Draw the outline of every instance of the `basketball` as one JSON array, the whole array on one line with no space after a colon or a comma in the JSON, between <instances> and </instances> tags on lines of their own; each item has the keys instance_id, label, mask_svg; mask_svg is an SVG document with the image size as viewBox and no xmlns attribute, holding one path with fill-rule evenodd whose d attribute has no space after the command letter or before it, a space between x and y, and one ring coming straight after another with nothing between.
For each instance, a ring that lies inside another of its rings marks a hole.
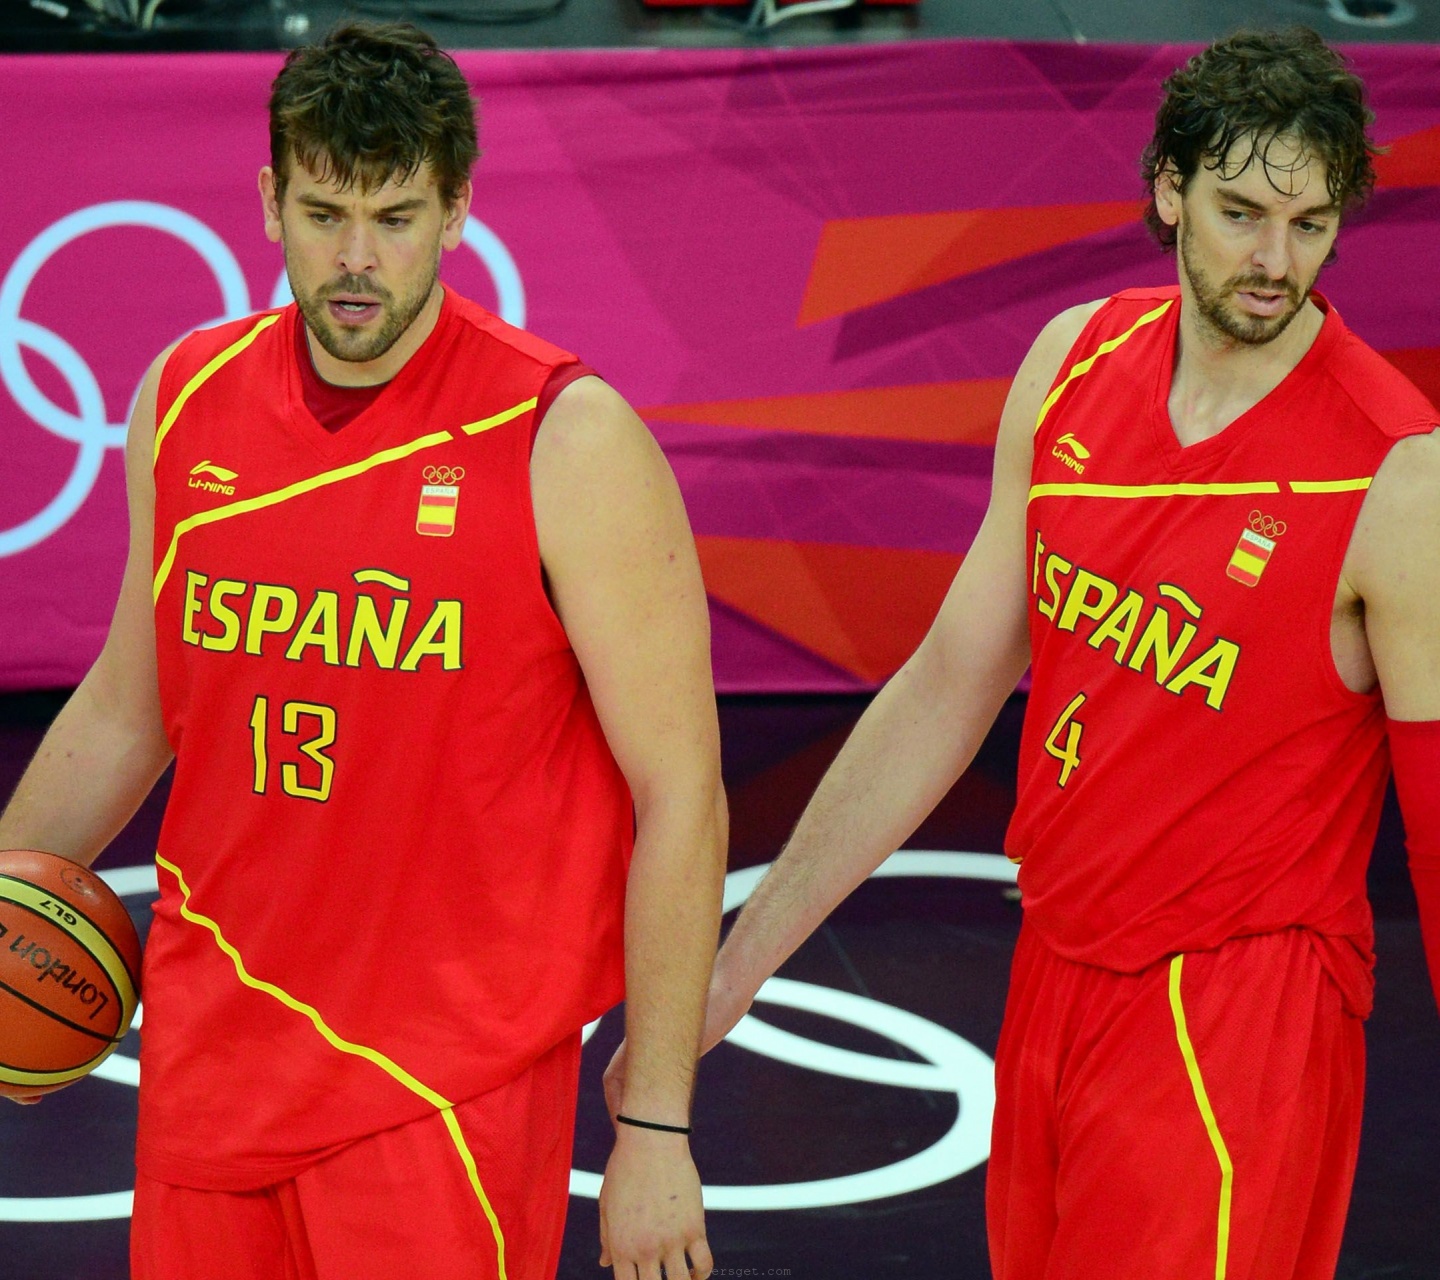
<instances>
[{"instance_id":1,"label":"basketball","mask_svg":"<svg viewBox=\"0 0 1440 1280\"><path fill-rule=\"evenodd\" d=\"M134 926L118 896L92 871L59 855L29 850L0 851L0 1096L31 1097L57 1089L88 1074L119 1045L137 1009L141 948Z\"/></svg>"}]
</instances>

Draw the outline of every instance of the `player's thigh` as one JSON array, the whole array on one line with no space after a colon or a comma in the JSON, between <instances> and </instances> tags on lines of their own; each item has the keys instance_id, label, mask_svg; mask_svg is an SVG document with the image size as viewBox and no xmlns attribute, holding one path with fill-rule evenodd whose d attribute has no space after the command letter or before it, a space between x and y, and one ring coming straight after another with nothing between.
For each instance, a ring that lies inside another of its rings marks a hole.
<instances>
[{"instance_id":1,"label":"player's thigh","mask_svg":"<svg viewBox=\"0 0 1440 1280\"><path fill-rule=\"evenodd\" d=\"M1363 1081L1363 1044L1359 1022L1343 1012L1340 996L1301 930L1288 930L1169 960L1149 971L1066 1073L1058 1104L1057 1226L1043 1280L1106 1280L1117 1275L1224 1276L1229 1280L1320 1280L1333 1275L1354 1169Z\"/></svg>"},{"instance_id":2,"label":"player's thigh","mask_svg":"<svg viewBox=\"0 0 1440 1280\"><path fill-rule=\"evenodd\" d=\"M251 1192L217 1192L175 1187L138 1175L131 1226L131 1280L317 1280L306 1246L293 1184Z\"/></svg>"},{"instance_id":3,"label":"player's thigh","mask_svg":"<svg viewBox=\"0 0 1440 1280\"><path fill-rule=\"evenodd\" d=\"M549 1052L521 1077L455 1108L453 1125L440 1113L362 1140L304 1173L296 1181L318 1280L499 1280L551 1280L557 1267L567 1205L580 1048L578 1035Z\"/></svg>"}]
</instances>

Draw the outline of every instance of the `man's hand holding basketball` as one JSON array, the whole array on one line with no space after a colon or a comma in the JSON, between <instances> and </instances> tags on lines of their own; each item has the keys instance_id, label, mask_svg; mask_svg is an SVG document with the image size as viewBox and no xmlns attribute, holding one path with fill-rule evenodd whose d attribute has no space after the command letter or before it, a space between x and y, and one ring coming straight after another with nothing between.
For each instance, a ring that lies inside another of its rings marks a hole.
<instances>
[{"instance_id":1,"label":"man's hand holding basketball","mask_svg":"<svg viewBox=\"0 0 1440 1280\"><path fill-rule=\"evenodd\" d=\"M714 1264L705 1236L700 1181L684 1135L649 1131L619 1124L615 1144L608 1162L599 1201L601 1246L600 1266L612 1266L617 1280L662 1280L679 1280L687 1276L702 1280L710 1275Z\"/></svg>"}]
</instances>

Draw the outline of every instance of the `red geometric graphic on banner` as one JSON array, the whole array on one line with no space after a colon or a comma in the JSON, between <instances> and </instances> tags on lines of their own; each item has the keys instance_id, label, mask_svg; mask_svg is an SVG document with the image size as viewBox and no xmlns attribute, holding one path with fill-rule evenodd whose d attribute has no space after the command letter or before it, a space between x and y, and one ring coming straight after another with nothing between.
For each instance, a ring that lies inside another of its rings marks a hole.
<instances>
[{"instance_id":1,"label":"red geometric graphic on banner","mask_svg":"<svg viewBox=\"0 0 1440 1280\"><path fill-rule=\"evenodd\" d=\"M1408 349L1389 350L1382 353L1395 367L1413 382L1434 405L1440 406L1440 346Z\"/></svg>"},{"instance_id":2,"label":"red geometric graphic on banner","mask_svg":"<svg viewBox=\"0 0 1440 1280\"><path fill-rule=\"evenodd\" d=\"M1440 185L1440 125L1391 141L1387 154L1377 157L1374 162L1378 187L1395 188Z\"/></svg>"},{"instance_id":3,"label":"red geometric graphic on banner","mask_svg":"<svg viewBox=\"0 0 1440 1280\"><path fill-rule=\"evenodd\" d=\"M1011 382L1007 377L938 383L640 407L639 414L648 419L810 434L993 446L1003 404Z\"/></svg>"},{"instance_id":4,"label":"red geometric graphic on banner","mask_svg":"<svg viewBox=\"0 0 1440 1280\"><path fill-rule=\"evenodd\" d=\"M963 557L950 553L710 536L696 538L703 574L708 593L867 682L880 683L902 665L927 630Z\"/></svg>"},{"instance_id":5,"label":"red geometric graphic on banner","mask_svg":"<svg viewBox=\"0 0 1440 1280\"><path fill-rule=\"evenodd\" d=\"M1139 201L1128 201L968 210L829 220L822 230L797 322L801 326L827 319L989 267L1066 244L1113 227L1137 222L1141 213Z\"/></svg>"}]
</instances>

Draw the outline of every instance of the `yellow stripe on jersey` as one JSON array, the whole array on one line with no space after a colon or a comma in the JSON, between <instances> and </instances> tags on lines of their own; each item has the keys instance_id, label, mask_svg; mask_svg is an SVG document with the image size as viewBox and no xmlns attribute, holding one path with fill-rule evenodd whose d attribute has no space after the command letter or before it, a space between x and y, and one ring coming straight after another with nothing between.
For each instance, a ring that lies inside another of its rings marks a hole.
<instances>
[{"instance_id":1,"label":"yellow stripe on jersey","mask_svg":"<svg viewBox=\"0 0 1440 1280\"><path fill-rule=\"evenodd\" d=\"M313 490L354 477L380 465L407 457L418 451L455 439L453 432L442 430L378 453L358 462L313 476L277 490L198 513L178 522L173 531L169 546L155 577L152 599L157 599L172 569L179 539L183 534L203 525L266 508ZM495 415L460 427L461 431L472 435L503 425L535 407L538 401L533 397ZM226 358L242 349L242 344L238 343L221 355ZM242 341L247 345L261 329L262 324ZM198 374L191 386L199 386ZM193 388L188 386L181 399ZM267 317L271 323L276 317Z\"/></svg>"},{"instance_id":2,"label":"yellow stripe on jersey","mask_svg":"<svg viewBox=\"0 0 1440 1280\"><path fill-rule=\"evenodd\" d=\"M465 434L474 435L501 425L535 408L539 402L536 396L490 417L462 426L461 429Z\"/></svg>"},{"instance_id":3,"label":"yellow stripe on jersey","mask_svg":"<svg viewBox=\"0 0 1440 1280\"><path fill-rule=\"evenodd\" d=\"M154 446L154 456L157 461L161 446L189 398L224 365L247 349L261 333L279 320L279 314L272 314L263 317L247 334L215 356L189 380L164 416L156 431Z\"/></svg>"},{"instance_id":4,"label":"yellow stripe on jersey","mask_svg":"<svg viewBox=\"0 0 1440 1280\"><path fill-rule=\"evenodd\" d=\"M1373 477L1363 477L1351 479L1320 481L1289 481L1288 485L1291 491L1296 494L1349 492L1366 490L1370 487Z\"/></svg>"},{"instance_id":5,"label":"yellow stripe on jersey","mask_svg":"<svg viewBox=\"0 0 1440 1280\"><path fill-rule=\"evenodd\" d=\"M1041 484L1032 486L1029 492L1029 500L1052 496L1071 496L1128 499L1181 496L1214 496L1280 493L1279 483L1257 481L1236 483L1181 483L1146 485L1119 485L1081 482Z\"/></svg>"},{"instance_id":6,"label":"yellow stripe on jersey","mask_svg":"<svg viewBox=\"0 0 1440 1280\"><path fill-rule=\"evenodd\" d=\"M1092 355L1081 360L1071 367L1065 378L1050 393L1042 405L1034 429L1037 433L1051 409L1071 382L1089 372L1099 358L1112 352L1122 345L1141 328L1162 317L1174 303L1171 299L1142 316L1124 333L1101 344Z\"/></svg>"},{"instance_id":7,"label":"yellow stripe on jersey","mask_svg":"<svg viewBox=\"0 0 1440 1280\"><path fill-rule=\"evenodd\" d=\"M1212 1108L1189 1033L1181 995L1181 980L1184 956L1178 955L1172 959L1169 974L1169 998L1180 1049L1195 1099L1221 1171L1217 1232L1215 1280L1225 1280L1227 1266L1233 1181L1233 1165Z\"/></svg>"},{"instance_id":8,"label":"yellow stripe on jersey","mask_svg":"<svg viewBox=\"0 0 1440 1280\"><path fill-rule=\"evenodd\" d=\"M421 1098L439 1111L465 1168L473 1189L490 1224L496 1242L500 1280L506 1280L504 1236L497 1218L480 1181L473 1155L469 1150L453 1111L454 1104L421 1082L383 1053L345 1039L332 1030L314 1007L291 996L279 987L251 975L238 951L224 936L217 922L193 910L191 906L191 891L180 868L157 853L156 863L175 878L182 897L181 917L211 932L219 949L231 960L241 984L272 997L287 1008L307 1018L326 1041L340 1052L362 1058L372 1063L412 1093Z\"/></svg>"},{"instance_id":9,"label":"yellow stripe on jersey","mask_svg":"<svg viewBox=\"0 0 1440 1280\"><path fill-rule=\"evenodd\" d=\"M377 453L363 460L316 475L274 491L197 513L178 522L173 531L168 549L156 574L152 598L157 600L172 569L179 541L184 534L198 527L272 506L308 492L348 479L382 465L408 457L418 452L453 440L452 432L441 430Z\"/></svg>"}]
</instances>

